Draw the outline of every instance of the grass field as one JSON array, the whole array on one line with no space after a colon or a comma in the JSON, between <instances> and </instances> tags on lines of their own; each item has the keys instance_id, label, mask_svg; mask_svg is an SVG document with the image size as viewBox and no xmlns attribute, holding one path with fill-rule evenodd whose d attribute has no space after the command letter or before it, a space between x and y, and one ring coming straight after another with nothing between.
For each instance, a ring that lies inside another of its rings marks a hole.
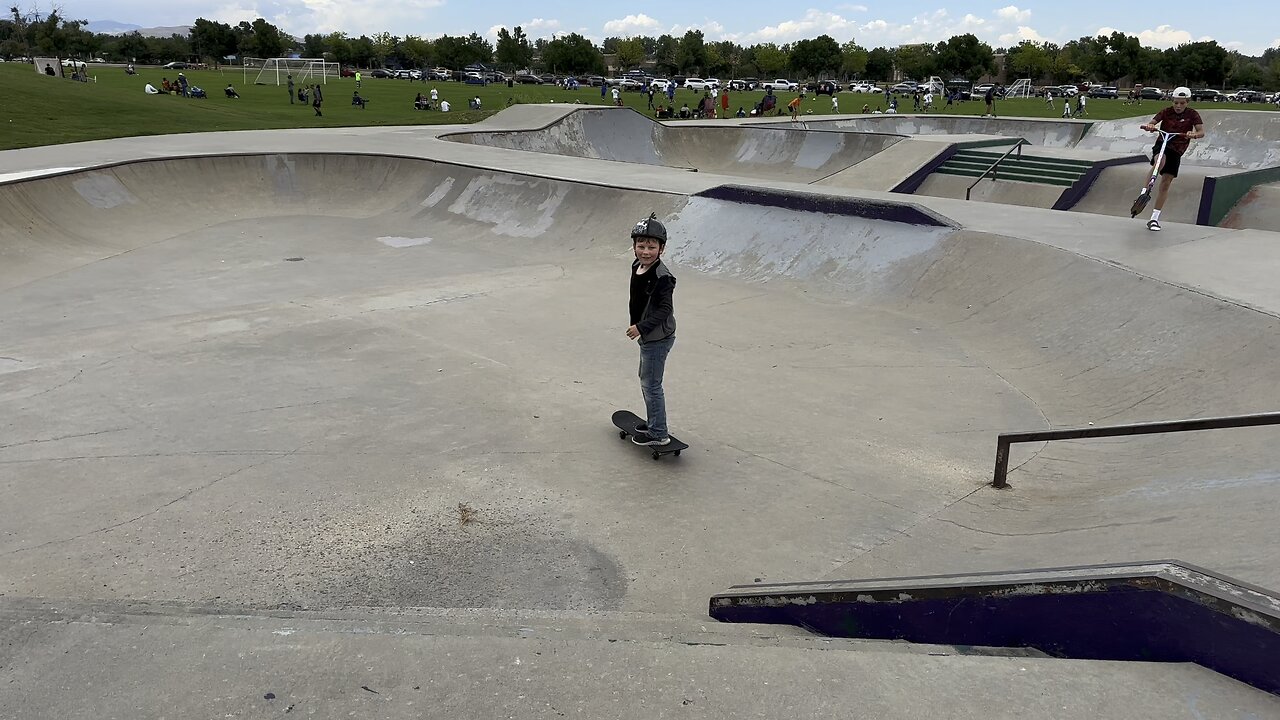
<instances>
[{"instance_id":1,"label":"grass field","mask_svg":"<svg viewBox=\"0 0 1280 720\"><path fill-rule=\"evenodd\" d=\"M0 95L5 101L0 109L0 150L116 137L233 130L388 125L467 123L478 121L513 103L579 102L590 105L609 104L596 87L570 91L551 86L470 86L452 82L424 83L404 80L364 78L360 93L370 102L364 111L350 104L355 81L349 78L333 80L323 87L323 117L316 117L311 107L289 103L286 88L273 85L254 86L252 71L245 82L240 68L184 71L191 84L204 88L210 97L202 101L167 95L146 95L142 89L148 81L159 88L162 76L174 79L176 73L157 68L140 68L138 76L127 76L119 66L89 67L91 82L83 83L40 75L28 64L0 63ZM1128 106L1117 100L1091 100L1088 107L1091 120L1151 115L1164 104L1149 100L1141 106ZM1050 108L1040 99L1001 100L996 109L1001 116L1060 118L1062 102ZM434 86L453 107L450 113L413 110L415 93L427 93ZM857 113L867 103L873 109L884 105L883 96L840 93L840 112ZM831 114L830 97L808 97L802 106L807 116ZM751 108L763 96L763 92L730 93L730 109ZM984 107L979 100L953 106L949 114L981 115ZM625 104L647 113L647 98L641 93L622 93ZM697 94L683 89L676 94L676 103L696 104ZM242 96L239 100L225 99L223 89L230 82ZM467 98L480 96L483 111L467 111ZM1234 109L1263 109L1268 106L1222 105ZM900 101L899 110L910 110L910 101Z\"/></svg>"}]
</instances>

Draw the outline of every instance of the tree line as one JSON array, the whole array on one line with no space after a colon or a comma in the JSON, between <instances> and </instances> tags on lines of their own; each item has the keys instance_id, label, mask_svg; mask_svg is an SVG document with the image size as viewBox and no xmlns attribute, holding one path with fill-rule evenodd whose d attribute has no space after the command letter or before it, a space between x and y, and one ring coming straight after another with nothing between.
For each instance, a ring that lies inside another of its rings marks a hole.
<instances>
[{"instance_id":1,"label":"tree line","mask_svg":"<svg viewBox=\"0 0 1280 720\"><path fill-rule=\"evenodd\" d=\"M1088 80L1112 85L1124 81L1149 84L1280 88L1280 48L1271 48L1258 58L1227 50L1214 41L1194 42L1163 50L1143 46L1137 37L1114 31L1110 36L1084 37L1060 45L1025 41L1011 48L994 48L970 33L951 37L945 41L868 49L851 40L842 44L826 34L785 44L763 43L744 46L730 41L707 41L700 30L655 36L608 37L599 45L579 33L531 40L520 26L498 30L496 44L477 34L431 38L383 33L353 37L341 32L305 35L300 42L262 18L234 25L198 18L188 34L161 38L93 33L84 29L86 21L65 19L54 11L43 17L33 13L24 14L14 7L9 18L0 21L0 55L8 58L38 54L86 58L93 57L150 64L180 60L215 63L230 57L280 57L294 52L355 67L460 68L473 63L493 64L501 68L563 74L605 73L607 56L618 70L649 67L655 74L769 78L787 76L822 79L887 81L897 77L920 79L933 75L971 80L998 75L1002 55L1007 79L1030 77L1034 82L1073 83Z\"/></svg>"}]
</instances>

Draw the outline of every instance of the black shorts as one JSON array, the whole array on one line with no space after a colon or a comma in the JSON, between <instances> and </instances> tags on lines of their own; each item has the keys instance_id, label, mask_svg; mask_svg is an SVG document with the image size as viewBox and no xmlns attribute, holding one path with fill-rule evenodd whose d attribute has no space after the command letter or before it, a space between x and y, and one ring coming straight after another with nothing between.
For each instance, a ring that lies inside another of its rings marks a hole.
<instances>
[{"instance_id":1,"label":"black shorts","mask_svg":"<svg viewBox=\"0 0 1280 720\"><path fill-rule=\"evenodd\" d=\"M1181 154L1173 152L1172 150L1166 150L1164 160L1164 164L1160 174L1163 175L1169 175L1175 178L1179 175ZM1153 145L1151 165L1154 166L1160 150L1160 144Z\"/></svg>"}]
</instances>

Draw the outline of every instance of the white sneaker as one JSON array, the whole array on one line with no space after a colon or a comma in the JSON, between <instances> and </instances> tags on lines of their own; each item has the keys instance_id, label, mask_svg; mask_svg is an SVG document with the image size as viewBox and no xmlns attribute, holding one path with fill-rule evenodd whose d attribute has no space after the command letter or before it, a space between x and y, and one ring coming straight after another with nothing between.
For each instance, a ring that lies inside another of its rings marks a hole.
<instances>
[{"instance_id":1,"label":"white sneaker","mask_svg":"<svg viewBox=\"0 0 1280 720\"><path fill-rule=\"evenodd\" d=\"M1148 230L1153 231L1159 231L1162 229L1158 220L1152 219L1147 222L1147 226Z\"/></svg>"}]
</instances>

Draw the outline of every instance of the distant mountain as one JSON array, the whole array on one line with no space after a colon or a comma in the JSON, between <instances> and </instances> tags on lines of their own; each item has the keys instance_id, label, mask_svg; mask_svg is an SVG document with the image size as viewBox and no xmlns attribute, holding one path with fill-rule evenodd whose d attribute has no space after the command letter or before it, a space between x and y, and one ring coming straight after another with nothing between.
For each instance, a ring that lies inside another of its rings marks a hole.
<instances>
[{"instance_id":1,"label":"distant mountain","mask_svg":"<svg viewBox=\"0 0 1280 720\"><path fill-rule=\"evenodd\" d=\"M109 20L96 20L88 22L84 29L94 33L105 34L123 34L137 30L141 30L143 26Z\"/></svg>"},{"instance_id":2,"label":"distant mountain","mask_svg":"<svg viewBox=\"0 0 1280 720\"><path fill-rule=\"evenodd\" d=\"M174 34L187 35L191 29L191 25L154 27L146 28L139 25L109 20L96 20L88 23L84 28L91 32L102 34L120 35L136 31L146 37L168 37Z\"/></svg>"}]
</instances>

